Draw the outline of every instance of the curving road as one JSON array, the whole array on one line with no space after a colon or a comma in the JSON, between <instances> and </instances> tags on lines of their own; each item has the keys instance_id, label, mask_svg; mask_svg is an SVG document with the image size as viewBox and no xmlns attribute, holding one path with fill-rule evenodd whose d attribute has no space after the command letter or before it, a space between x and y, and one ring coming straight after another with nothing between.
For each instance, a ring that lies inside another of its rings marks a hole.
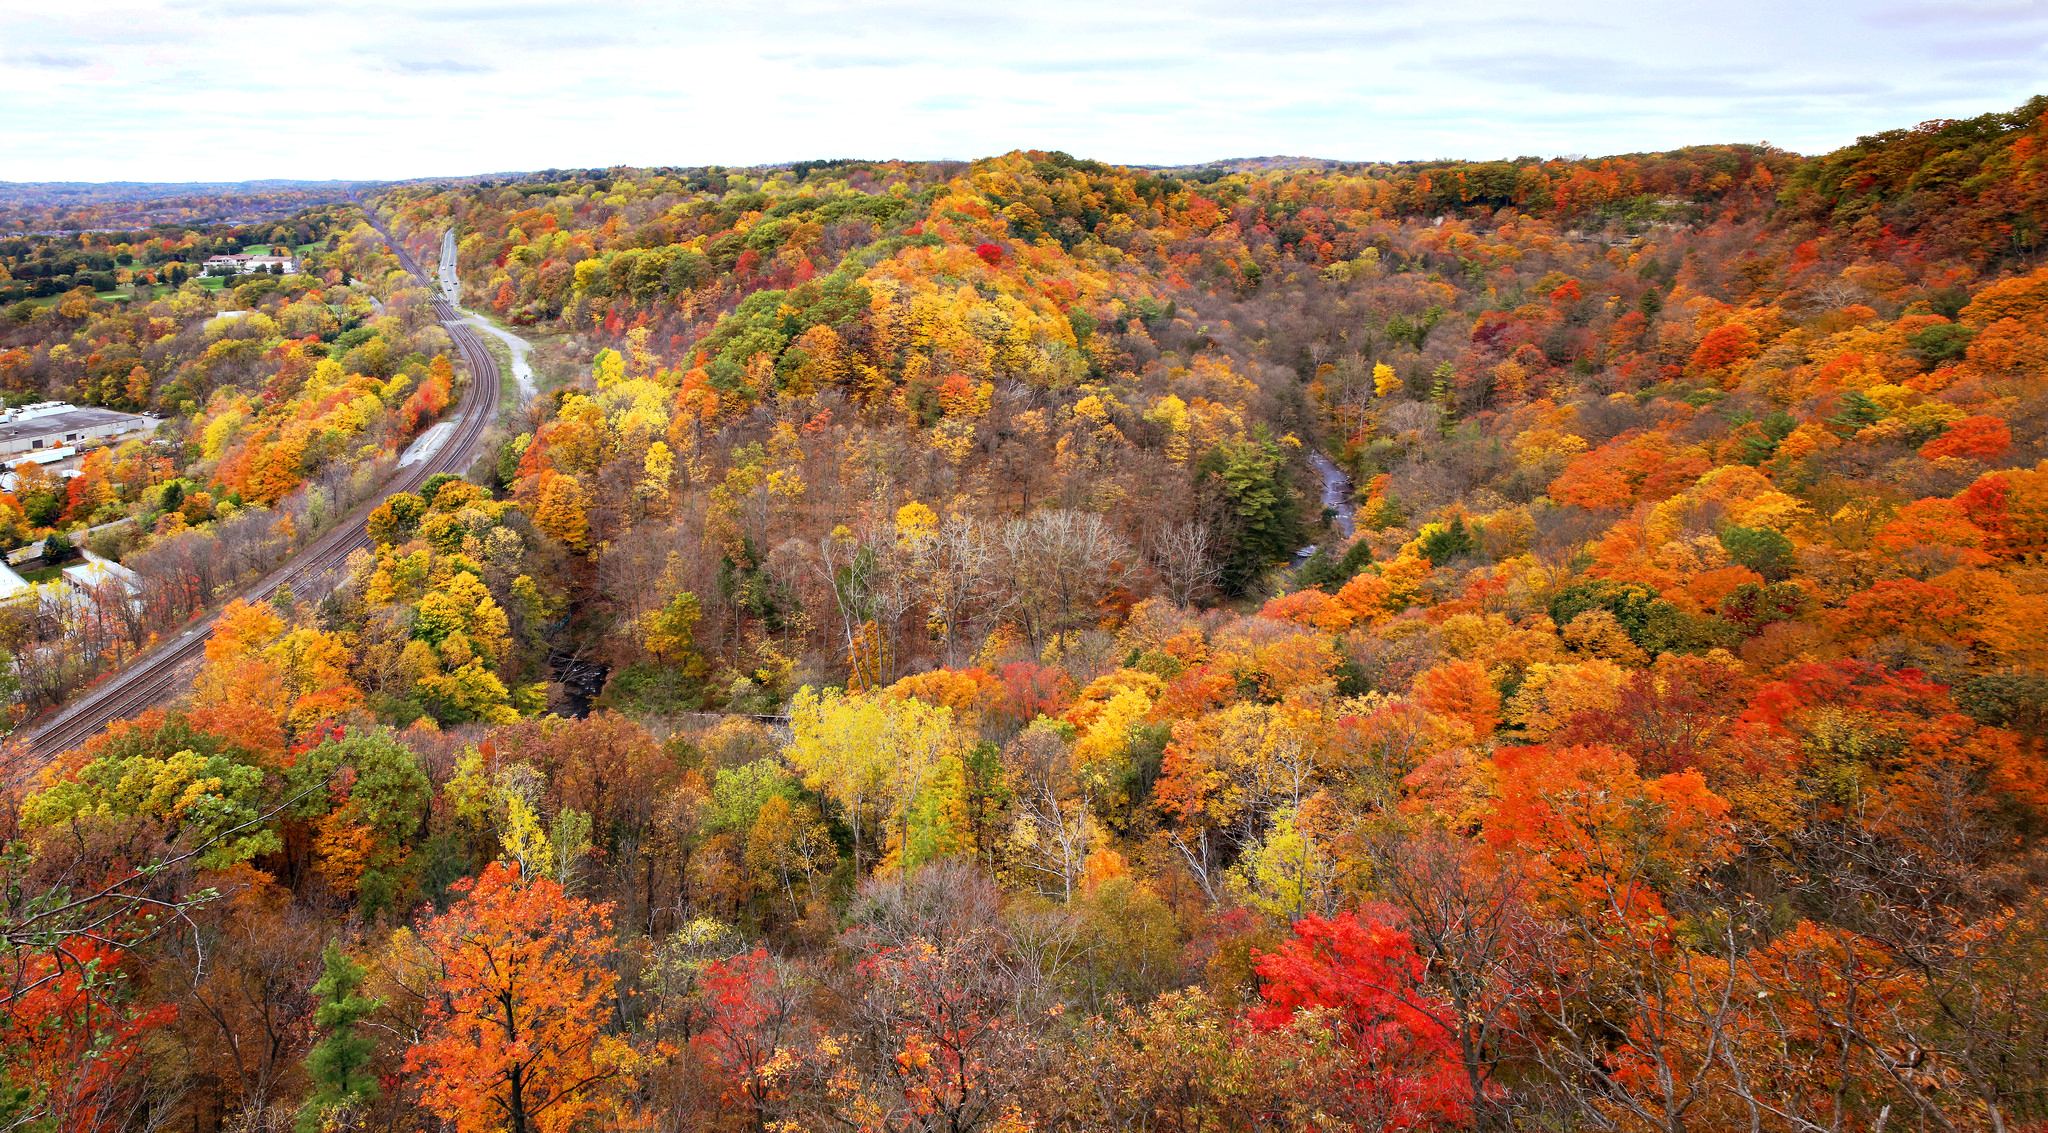
<instances>
[{"instance_id":1,"label":"curving road","mask_svg":"<svg viewBox=\"0 0 2048 1133\"><path fill-rule=\"evenodd\" d=\"M502 329L482 316L471 314L464 320L466 324L503 342L510 352L513 374L522 405L538 393L528 358L533 345L520 337ZM460 285L458 269L458 247L453 227L445 232L437 273L442 297L452 307L460 309Z\"/></svg>"},{"instance_id":2,"label":"curving road","mask_svg":"<svg viewBox=\"0 0 2048 1133\"><path fill-rule=\"evenodd\" d=\"M411 463L401 463L377 495L349 513L324 535L241 593L246 599L263 601L288 584L297 598L322 597L338 583L349 555L370 545L365 526L368 514L394 493L417 490L429 476L443 472L463 474L474 461L483 435L497 415L502 378L494 357L477 336L470 322L440 288L433 308L469 370L470 380L438 444ZM82 743L114 721L128 718L169 699L189 686L216 616L208 615L106 679L102 685L72 702L36 730L27 745L31 755L45 761ZM366 219L383 235L405 269L431 288L435 280L365 211Z\"/></svg>"}]
</instances>

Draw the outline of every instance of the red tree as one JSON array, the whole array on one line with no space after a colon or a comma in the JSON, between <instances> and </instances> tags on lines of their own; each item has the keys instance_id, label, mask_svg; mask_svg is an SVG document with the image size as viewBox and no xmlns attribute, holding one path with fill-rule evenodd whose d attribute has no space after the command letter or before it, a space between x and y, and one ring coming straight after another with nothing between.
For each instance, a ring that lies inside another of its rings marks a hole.
<instances>
[{"instance_id":1,"label":"red tree","mask_svg":"<svg viewBox=\"0 0 2048 1133\"><path fill-rule=\"evenodd\" d=\"M725 1099L750 1111L754 1128L764 1128L769 1107L781 1094L773 1068L793 1026L796 1003L793 991L778 980L768 953L758 948L752 953L709 964L701 981L711 1006L706 1029L690 1040L725 1077Z\"/></svg>"},{"instance_id":2,"label":"red tree","mask_svg":"<svg viewBox=\"0 0 2048 1133\"><path fill-rule=\"evenodd\" d=\"M1251 1013L1252 1024L1271 1030L1290 1025L1297 1013L1307 1008L1331 1012L1336 1036L1352 1059L1337 1075L1338 1096L1389 1130L1463 1125L1471 1107L1471 1085L1461 1070L1454 1038L1436 1019L1448 1017L1447 1008L1423 987L1425 967L1408 934L1377 915L1346 913L1327 920L1312 915L1295 924L1295 937L1257 961L1266 1007Z\"/></svg>"},{"instance_id":3,"label":"red tree","mask_svg":"<svg viewBox=\"0 0 2048 1133\"><path fill-rule=\"evenodd\" d=\"M120 952L103 942L73 937L46 953L30 955L13 975L13 989L0 1003L0 1095L10 1088L28 1090L26 1109L16 1116L38 1116L61 1133L92 1133L124 1127L142 1035L171 1021L176 1009L168 1004L137 1014L122 1003L123 977L117 969Z\"/></svg>"},{"instance_id":4,"label":"red tree","mask_svg":"<svg viewBox=\"0 0 2048 1133\"><path fill-rule=\"evenodd\" d=\"M1962 457L1988 462L2003 456L2011 444L2011 431L2006 421L1997 417L1975 416L1955 421L1945 432L1922 445L1919 451L1924 458Z\"/></svg>"}]
</instances>

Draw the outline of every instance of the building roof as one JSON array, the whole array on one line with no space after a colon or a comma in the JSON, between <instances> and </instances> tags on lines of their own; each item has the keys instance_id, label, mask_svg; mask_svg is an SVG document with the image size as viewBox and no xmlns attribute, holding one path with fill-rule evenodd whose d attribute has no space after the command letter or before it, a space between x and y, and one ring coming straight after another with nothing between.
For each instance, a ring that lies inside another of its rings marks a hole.
<instances>
[{"instance_id":1,"label":"building roof","mask_svg":"<svg viewBox=\"0 0 2048 1133\"><path fill-rule=\"evenodd\" d=\"M31 585L17 573L4 564L0 564L0 599L4 599L28 590Z\"/></svg>"},{"instance_id":2,"label":"building roof","mask_svg":"<svg viewBox=\"0 0 2048 1133\"><path fill-rule=\"evenodd\" d=\"M95 407L78 407L56 403L56 408L45 408L49 403L44 406L32 406L0 413L0 442L24 438L37 438L124 423L132 430L147 427L147 419L136 415Z\"/></svg>"},{"instance_id":3,"label":"building roof","mask_svg":"<svg viewBox=\"0 0 2048 1133\"><path fill-rule=\"evenodd\" d=\"M67 579L80 588L88 588L118 581L132 593L141 588L141 578L133 571L119 564L88 551L82 551L84 562L64 567L61 571Z\"/></svg>"}]
</instances>

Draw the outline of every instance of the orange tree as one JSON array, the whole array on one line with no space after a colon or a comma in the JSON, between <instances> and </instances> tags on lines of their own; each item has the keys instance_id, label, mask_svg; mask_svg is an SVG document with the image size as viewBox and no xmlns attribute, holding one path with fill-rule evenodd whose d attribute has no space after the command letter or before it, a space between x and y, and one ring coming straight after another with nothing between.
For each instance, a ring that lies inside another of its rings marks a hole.
<instances>
[{"instance_id":1,"label":"orange tree","mask_svg":"<svg viewBox=\"0 0 2048 1133\"><path fill-rule=\"evenodd\" d=\"M443 969L441 992L425 1039L408 1051L406 1069L422 1073L422 1104L461 1133L560 1133L586 1121L603 1105L607 1088L624 1070L624 1045L600 1032L616 976L605 966L612 949L609 907L566 896L558 883L545 879L524 880L515 867L493 862L479 877L461 887L464 899L423 926L419 937Z\"/></svg>"}]
</instances>

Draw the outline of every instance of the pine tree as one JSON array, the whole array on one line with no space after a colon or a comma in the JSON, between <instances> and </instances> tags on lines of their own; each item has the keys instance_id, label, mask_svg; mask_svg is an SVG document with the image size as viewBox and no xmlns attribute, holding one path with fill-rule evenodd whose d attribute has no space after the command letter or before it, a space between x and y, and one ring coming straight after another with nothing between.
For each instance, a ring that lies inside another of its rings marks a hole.
<instances>
[{"instance_id":1,"label":"pine tree","mask_svg":"<svg viewBox=\"0 0 2048 1133\"><path fill-rule=\"evenodd\" d=\"M367 975L366 969L350 960L336 942L330 941L324 953L325 973L312 989L320 1001L313 1021L325 1033L304 1063L316 1087L299 1114L297 1133L318 1133L325 1113L336 1106L368 1103L378 1096L376 1080L366 1069L374 1049L373 1041L356 1032L355 1024L382 1006L382 1001L355 994Z\"/></svg>"}]
</instances>

